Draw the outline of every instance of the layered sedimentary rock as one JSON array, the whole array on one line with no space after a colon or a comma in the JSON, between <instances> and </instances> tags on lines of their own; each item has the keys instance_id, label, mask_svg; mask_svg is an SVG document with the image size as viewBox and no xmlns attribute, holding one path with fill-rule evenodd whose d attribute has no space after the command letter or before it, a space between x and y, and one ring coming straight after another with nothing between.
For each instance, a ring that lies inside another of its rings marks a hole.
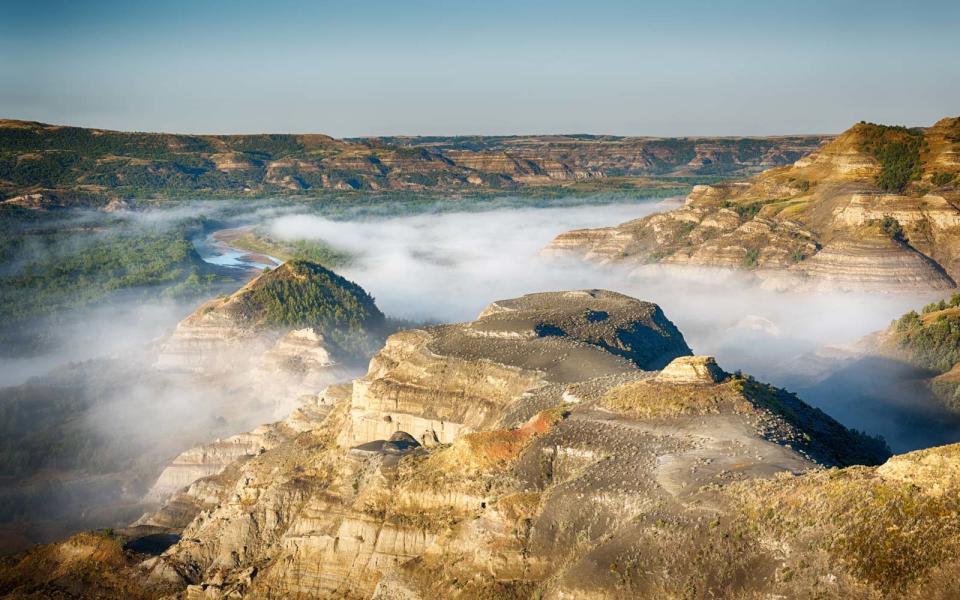
<instances>
[{"instance_id":1,"label":"layered sedimentary rock","mask_svg":"<svg viewBox=\"0 0 960 600\"><path fill-rule=\"evenodd\" d=\"M175 331L162 345L156 367L163 369L181 369L199 372L221 373L237 370L238 366L245 367L253 358L266 352L277 339L277 333L260 331L243 326L235 317L225 310L218 310L225 305L225 299L219 298L206 303L178 324Z\"/></svg>"},{"instance_id":2,"label":"layered sedimentary rock","mask_svg":"<svg viewBox=\"0 0 960 600\"><path fill-rule=\"evenodd\" d=\"M365 290L320 265L306 261L292 260L253 279L236 292L207 302L180 323L174 333L161 347L158 366L215 372L233 368L248 355L260 356L285 334L289 334L272 353L282 360L283 355L310 348L303 358L304 363L324 367L329 366L336 354L346 355L362 351L383 332L384 317ZM252 352L242 352L245 346L253 346Z\"/></svg>"},{"instance_id":3,"label":"layered sedimentary rock","mask_svg":"<svg viewBox=\"0 0 960 600\"><path fill-rule=\"evenodd\" d=\"M636 370L661 368L670 359L690 352L681 335L657 307L613 292L593 290L576 292L533 294L519 299L492 303L475 322L403 332L390 337L384 349L372 361L367 375L354 382L349 432L345 431L344 443L356 444L388 436L398 430L406 431L422 442L449 443L463 432L491 426L505 409L528 391L543 385Z\"/></svg>"},{"instance_id":4,"label":"layered sedimentary rock","mask_svg":"<svg viewBox=\"0 0 960 600\"><path fill-rule=\"evenodd\" d=\"M137 524L182 529L204 507L210 505L218 493L222 493L221 482L232 480L233 475L221 476L228 467L234 466L234 471L245 461L291 440L301 433L321 427L335 405L342 403L350 392L350 384L330 386L317 395L300 398L298 407L280 421L263 425L251 431L189 449L178 456L163 471L147 495L147 501L162 501L166 503L158 513L144 516Z\"/></svg>"},{"instance_id":5,"label":"layered sedimentary rock","mask_svg":"<svg viewBox=\"0 0 960 600\"><path fill-rule=\"evenodd\" d=\"M714 357L706 356L690 356L675 359L656 375L655 380L662 383L681 384L711 384L721 382L726 375L717 364Z\"/></svg>"},{"instance_id":6,"label":"layered sedimentary rock","mask_svg":"<svg viewBox=\"0 0 960 600\"><path fill-rule=\"evenodd\" d=\"M546 254L579 256L591 261L640 265L651 263L744 270L781 287L836 287L844 289L925 290L952 288L960 271L960 170L951 158L960 150L960 118L948 118L921 132L861 123L789 167L772 169L747 181L695 187L682 208L610 227L561 233L545 250ZM900 161L914 161L911 175L897 178L904 166L877 149L884 145L909 147Z\"/></svg>"},{"instance_id":7,"label":"layered sedimentary rock","mask_svg":"<svg viewBox=\"0 0 960 600\"><path fill-rule=\"evenodd\" d=\"M325 392L324 392L315 396L300 397L300 405L283 421L262 425L249 432L242 433L189 449L179 455L166 467L152 487L146 498L151 501L165 500L200 479L221 473L226 467L240 459L255 456L322 422L333 406Z\"/></svg>"},{"instance_id":8,"label":"layered sedimentary rock","mask_svg":"<svg viewBox=\"0 0 960 600\"><path fill-rule=\"evenodd\" d=\"M838 238L827 244L816 254L794 269L823 287L834 289L863 290L885 292L894 289L929 290L954 288L954 282L937 263L928 257L886 236L877 235L852 239Z\"/></svg>"},{"instance_id":9,"label":"layered sedimentary rock","mask_svg":"<svg viewBox=\"0 0 960 600\"><path fill-rule=\"evenodd\" d=\"M381 343L384 327L384 318L369 295L358 286L317 265L301 261L291 261L252 280L234 294L209 301L177 325L176 330L161 346L156 366L161 369L184 370L248 385L267 404L273 405L277 416L285 415L294 407L296 398L305 394L314 394L329 385L346 380L357 374L358 367Z\"/></svg>"},{"instance_id":10,"label":"layered sedimentary rock","mask_svg":"<svg viewBox=\"0 0 960 600\"><path fill-rule=\"evenodd\" d=\"M255 364L249 375L250 384L258 395L271 401L276 407L275 414L279 417L285 416L300 403L296 400L302 396L314 394L332 384L348 380L357 375L359 370L352 360L346 365L332 355L331 346L322 334L312 327L291 331L279 339L270 349L255 360Z\"/></svg>"},{"instance_id":11,"label":"layered sedimentary rock","mask_svg":"<svg viewBox=\"0 0 960 600\"><path fill-rule=\"evenodd\" d=\"M128 574L144 597L171 593L180 598L463 598L672 597L695 585L711 596L790 594L796 585L774 573L817 555L808 546L792 548L789 536L753 526L754 484L783 473L802 481L823 466L882 461L883 446L848 430L787 392L721 370L710 357L692 357L680 334L656 306L606 291L538 294L491 304L475 322L394 334L361 381L327 391L328 414L299 419L302 427L253 455L246 455L216 475L198 480L141 523L180 534L179 542L135 567L121 561L109 568ZM408 431L370 429L356 416L359 408L363 417L444 416L459 427L446 439L423 443ZM876 589L873 582L839 563L828 568L842 575L837 593ZM800 576L804 583L829 572L816 561Z\"/></svg>"}]
</instances>

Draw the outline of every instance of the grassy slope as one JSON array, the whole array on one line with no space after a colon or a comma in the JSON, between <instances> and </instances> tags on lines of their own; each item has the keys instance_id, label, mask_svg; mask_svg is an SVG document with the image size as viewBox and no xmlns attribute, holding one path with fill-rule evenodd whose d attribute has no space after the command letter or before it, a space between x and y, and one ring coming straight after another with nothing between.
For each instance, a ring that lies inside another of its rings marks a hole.
<instances>
[{"instance_id":1,"label":"grassy slope","mask_svg":"<svg viewBox=\"0 0 960 600\"><path fill-rule=\"evenodd\" d=\"M267 329L293 329L315 327L342 350L356 357L366 357L379 347L386 330L385 318L370 295L358 285L317 264L300 260L292 260L273 270L263 274L210 310L223 310L247 325Z\"/></svg>"}]
</instances>

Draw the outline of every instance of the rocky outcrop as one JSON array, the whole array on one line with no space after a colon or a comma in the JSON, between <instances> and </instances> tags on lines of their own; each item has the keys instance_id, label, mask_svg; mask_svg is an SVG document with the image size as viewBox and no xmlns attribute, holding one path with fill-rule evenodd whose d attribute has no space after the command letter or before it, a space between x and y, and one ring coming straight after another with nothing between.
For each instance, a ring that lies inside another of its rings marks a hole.
<instances>
[{"instance_id":1,"label":"rocky outcrop","mask_svg":"<svg viewBox=\"0 0 960 600\"><path fill-rule=\"evenodd\" d=\"M374 597L378 598L573 597L669 596L687 588L690 578L723 570L724 554L702 553L704 539L739 540L758 562L787 560L751 532L746 539L730 535L740 484L782 473L798 474L827 465L882 461L883 450L790 395L747 378L725 374L710 357L695 357L657 306L607 291L543 293L492 303L475 322L396 333L371 363L370 371L351 386L333 387L299 416L257 431L261 445L217 474L197 480L139 523L180 534L179 540L157 557L146 559L132 577L145 591L176 591L180 598ZM741 589L772 594L782 588L776 581L756 572L745 579L712 579L707 590L717 596ZM675 566L662 562L666 556L680 556ZM661 406L644 417L642 406ZM687 564L697 561L695 576Z\"/></svg>"},{"instance_id":2,"label":"rocky outcrop","mask_svg":"<svg viewBox=\"0 0 960 600\"><path fill-rule=\"evenodd\" d=\"M656 375L655 380L660 383L677 384L713 384L718 383L726 377L726 373L718 366L714 357L708 356L689 356L675 359Z\"/></svg>"},{"instance_id":3,"label":"rocky outcrop","mask_svg":"<svg viewBox=\"0 0 960 600\"><path fill-rule=\"evenodd\" d=\"M354 361L345 364L331 355L331 346L322 334L312 327L291 331L282 337L267 351L255 360L254 366L249 375L250 384L258 395L271 401L275 407L275 415L279 418L289 414L291 410L301 404L298 399L304 396L310 396L332 384L348 381L360 373Z\"/></svg>"},{"instance_id":4,"label":"rocky outcrop","mask_svg":"<svg viewBox=\"0 0 960 600\"><path fill-rule=\"evenodd\" d=\"M360 372L357 365L367 342L375 342L382 333L383 317L364 290L317 265L293 261L256 278L234 294L209 301L179 324L173 335L161 346L158 368L193 371L212 381L222 381L244 388L239 396L258 399L261 413L268 410L277 418L287 415L282 421L186 450L168 464L145 497L146 502L164 501L201 479L220 474L232 463L258 455L323 420L332 405L323 389L354 377ZM324 327L342 338L335 344L323 332ZM299 307L292 311L285 306L288 302ZM294 326L306 323L314 324L300 329Z\"/></svg>"},{"instance_id":5,"label":"rocky outcrop","mask_svg":"<svg viewBox=\"0 0 960 600\"><path fill-rule=\"evenodd\" d=\"M368 374L354 382L350 417L352 426L341 434L341 443L354 445L376 439L383 439L400 430L410 433L422 443L454 441L461 433L491 426L507 407L531 390L547 384L579 380L589 377L659 368L673 358L690 352L680 333L657 306L601 289L575 292L534 294L489 305L475 322L398 333L390 337L384 349L372 360Z\"/></svg>"},{"instance_id":6,"label":"rocky outcrop","mask_svg":"<svg viewBox=\"0 0 960 600\"><path fill-rule=\"evenodd\" d=\"M906 245L887 236L878 235L859 239L837 238L825 246L816 254L799 265L795 270L802 275L809 285L832 289L886 292L892 289L904 289L920 291L949 289L955 286L954 282L936 262Z\"/></svg>"},{"instance_id":7,"label":"rocky outcrop","mask_svg":"<svg viewBox=\"0 0 960 600\"><path fill-rule=\"evenodd\" d=\"M611 227L562 233L545 250L545 254L578 256L590 261L636 265L659 263L681 266L716 267L746 271L775 286L787 288L808 287L895 291L953 288L960 273L960 171L950 158L960 150L960 118L944 119L922 133L861 123L791 166L772 169L747 181L694 187L683 207ZM912 179L896 175L898 167L884 163L877 149L884 144L900 144L914 149L917 168Z\"/></svg>"},{"instance_id":8,"label":"rocky outcrop","mask_svg":"<svg viewBox=\"0 0 960 600\"><path fill-rule=\"evenodd\" d=\"M204 507L214 504L218 493L223 493L222 482L231 480L236 474L222 476L225 470L289 441L301 433L322 427L325 420L335 406L342 403L350 394L351 385L334 385L314 396L301 397L299 406L281 421L262 425L251 431L189 449L178 456L163 471L146 496L146 502L162 502L166 505L156 514L145 515L137 524L170 528L183 528Z\"/></svg>"},{"instance_id":9,"label":"rocky outcrop","mask_svg":"<svg viewBox=\"0 0 960 600\"><path fill-rule=\"evenodd\" d=\"M275 332L261 331L245 326L227 311L223 309L227 301L221 297L206 303L178 324L175 331L162 345L156 366L162 369L179 369L201 372L221 373L242 370L256 357L266 352L275 342L278 336Z\"/></svg>"},{"instance_id":10,"label":"rocky outcrop","mask_svg":"<svg viewBox=\"0 0 960 600\"><path fill-rule=\"evenodd\" d=\"M156 365L159 369L188 371L249 386L265 405L273 406L276 418L285 415L296 406L296 399L305 394L315 394L327 386L348 380L360 372L362 363L382 341L385 327L384 318L370 296L358 286L317 265L300 261L291 261L252 280L234 294L209 301L177 325L176 331L161 345Z\"/></svg>"},{"instance_id":11,"label":"rocky outcrop","mask_svg":"<svg viewBox=\"0 0 960 600\"><path fill-rule=\"evenodd\" d=\"M302 356L299 366L286 363L284 368L328 368L337 360L362 358L379 346L385 327L384 317L369 294L358 285L317 264L306 261L292 260L253 279L233 294L209 301L181 322L172 336L161 346L158 367L214 372L246 368L251 357L263 357L264 365L281 363L292 355ZM274 347L270 354L263 355L270 347Z\"/></svg>"}]
</instances>

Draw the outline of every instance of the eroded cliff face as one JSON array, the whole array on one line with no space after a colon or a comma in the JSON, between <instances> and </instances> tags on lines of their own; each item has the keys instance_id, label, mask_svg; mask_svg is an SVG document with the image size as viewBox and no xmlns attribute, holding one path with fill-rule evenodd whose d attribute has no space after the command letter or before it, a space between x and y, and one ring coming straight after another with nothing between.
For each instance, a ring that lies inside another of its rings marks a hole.
<instances>
[{"instance_id":1,"label":"eroded cliff face","mask_svg":"<svg viewBox=\"0 0 960 600\"><path fill-rule=\"evenodd\" d=\"M802 481L825 466L880 462L886 456L882 445L852 432L786 392L722 370L711 357L695 357L659 307L610 292L592 290L532 295L491 304L475 322L396 333L355 383L331 388L283 421L237 439L253 448L215 475L197 480L124 536L163 531L180 534L179 541L158 556L136 563L132 558L109 568L126 574L144 597L172 594L181 598L560 598L671 597L697 589L701 595L758 597L791 589L778 570L799 560L787 549L791 540L742 525L756 481L787 473ZM840 565L840 592L873 588ZM201 451L216 453L228 439Z\"/></svg>"},{"instance_id":2,"label":"eroded cliff face","mask_svg":"<svg viewBox=\"0 0 960 600\"><path fill-rule=\"evenodd\" d=\"M932 290L952 288L960 272L960 168L955 160L960 150L960 118L947 118L921 133L861 123L789 167L774 168L748 181L695 187L682 208L602 229L578 230L561 234L544 251L549 254L582 256L586 260L640 265L657 262L672 265L731 268L750 271L774 286L881 290ZM907 175L896 178L905 168Z\"/></svg>"},{"instance_id":3,"label":"eroded cliff face","mask_svg":"<svg viewBox=\"0 0 960 600\"><path fill-rule=\"evenodd\" d=\"M178 324L174 332L162 345L156 367L163 369L176 369L217 374L242 370L264 353L280 338L278 333L244 325L226 310L229 298L217 298L206 303Z\"/></svg>"},{"instance_id":4,"label":"eroded cliff face","mask_svg":"<svg viewBox=\"0 0 960 600\"><path fill-rule=\"evenodd\" d=\"M372 360L368 374L354 382L349 431L343 431L342 443L358 444L405 430L423 444L451 442L464 432L491 427L524 393L547 384L660 367L671 359L690 352L680 333L655 305L602 289L576 292L534 294L489 305L475 322L403 332L390 337L384 349Z\"/></svg>"},{"instance_id":5,"label":"eroded cliff face","mask_svg":"<svg viewBox=\"0 0 960 600\"><path fill-rule=\"evenodd\" d=\"M163 471L148 493L146 499L150 501L166 501L172 496L186 489L196 481L222 472L233 463L257 455L281 444L322 422L333 408L335 402L342 398L344 385L327 387L321 394L300 396L297 401L298 406L281 421L260 426L249 432L242 433L188 449L176 457ZM147 524L157 524L148 520Z\"/></svg>"},{"instance_id":6,"label":"eroded cliff face","mask_svg":"<svg viewBox=\"0 0 960 600\"><path fill-rule=\"evenodd\" d=\"M292 262L257 277L235 293L209 301L184 320L161 346L156 367L163 371L177 371L196 378L198 385L216 384L233 389L237 403L256 404L255 413L265 420L287 417L281 421L185 450L169 462L144 498L144 502L164 502L201 478L220 474L234 462L247 459L284 442L303 429L303 422L321 421L332 405L317 393L361 374L364 343L383 335L383 316L362 289L315 264ZM353 346L331 342L331 338L360 343ZM316 325L295 328L305 320ZM326 316L344 315L339 322ZM297 305L295 310L287 310L287 303Z\"/></svg>"}]
</instances>

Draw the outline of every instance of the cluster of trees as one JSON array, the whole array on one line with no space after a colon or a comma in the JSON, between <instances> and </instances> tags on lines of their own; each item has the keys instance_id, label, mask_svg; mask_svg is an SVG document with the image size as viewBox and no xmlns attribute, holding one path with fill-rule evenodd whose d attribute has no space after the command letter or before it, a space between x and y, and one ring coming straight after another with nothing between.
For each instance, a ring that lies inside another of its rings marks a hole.
<instances>
[{"instance_id":1,"label":"cluster of trees","mask_svg":"<svg viewBox=\"0 0 960 600\"><path fill-rule=\"evenodd\" d=\"M54 233L32 237L21 265L11 265L8 271L0 276L0 313L9 319L83 305L104 297L114 291L128 288L192 282L198 285L205 281L213 281L216 277L205 271L190 242L181 231L150 233L95 233L80 237Z\"/></svg>"},{"instance_id":2,"label":"cluster of trees","mask_svg":"<svg viewBox=\"0 0 960 600\"><path fill-rule=\"evenodd\" d=\"M901 242L905 242L905 234L903 228L897 219L886 214L880 222L880 226L883 232L888 235L892 239Z\"/></svg>"},{"instance_id":3,"label":"cluster of trees","mask_svg":"<svg viewBox=\"0 0 960 600\"><path fill-rule=\"evenodd\" d=\"M911 181L918 180L922 173L922 164L920 154L925 142L923 132L899 126L889 126L873 124L864 124L868 126L862 128L861 149L877 159L881 165L881 173L877 176L876 183L882 191L901 193Z\"/></svg>"},{"instance_id":4,"label":"cluster of trees","mask_svg":"<svg viewBox=\"0 0 960 600\"><path fill-rule=\"evenodd\" d=\"M37 317L56 316L66 310L92 305L122 291L131 295L132 300L149 296L184 297L208 293L220 284L222 278L197 255L190 240L191 233L198 226L190 224L158 228L136 226L106 219L91 226L71 227L53 223L45 227L26 225L3 227L0 236L0 342L7 350L40 345L45 328L29 325Z\"/></svg>"},{"instance_id":5,"label":"cluster of trees","mask_svg":"<svg viewBox=\"0 0 960 600\"><path fill-rule=\"evenodd\" d=\"M315 327L339 348L353 357L367 356L378 348L385 332L385 319L372 297L358 285L317 264L295 260L265 275L260 281L237 306L245 319L268 327L283 328Z\"/></svg>"},{"instance_id":6,"label":"cluster of trees","mask_svg":"<svg viewBox=\"0 0 960 600\"><path fill-rule=\"evenodd\" d=\"M960 360L960 314L945 312L932 318L925 318L915 311L910 311L895 322L895 329L900 335L898 344L907 353L913 363L922 368L941 373L948 371ZM928 315L960 306L960 294L954 294L951 299L929 304L922 309L922 315Z\"/></svg>"},{"instance_id":7,"label":"cluster of trees","mask_svg":"<svg viewBox=\"0 0 960 600\"><path fill-rule=\"evenodd\" d=\"M940 187L948 185L957 180L957 173L934 172L931 177L931 182L936 186Z\"/></svg>"},{"instance_id":8,"label":"cluster of trees","mask_svg":"<svg viewBox=\"0 0 960 600\"><path fill-rule=\"evenodd\" d=\"M922 314L928 314L960 306L960 293L956 293L951 296L949 300L945 299L925 305L922 309Z\"/></svg>"}]
</instances>

